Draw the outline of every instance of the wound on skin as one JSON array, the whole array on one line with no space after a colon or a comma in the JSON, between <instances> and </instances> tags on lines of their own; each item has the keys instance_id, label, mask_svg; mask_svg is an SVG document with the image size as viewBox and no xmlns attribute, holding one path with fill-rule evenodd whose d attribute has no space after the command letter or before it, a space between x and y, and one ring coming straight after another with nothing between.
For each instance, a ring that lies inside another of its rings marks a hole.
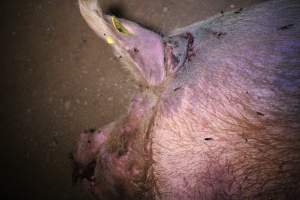
<instances>
[{"instance_id":1,"label":"wound on skin","mask_svg":"<svg viewBox=\"0 0 300 200\"><path fill-rule=\"evenodd\" d=\"M241 8L233 13L237 14L240 14L243 9L244 8Z\"/></svg>"},{"instance_id":2,"label":"wound on skin","mask_svg":"<svg viewBox=\"0 0 300 200\"><path fill-rule=\"evenodd\" d=\"M194 36L189 32L187 32L185 36L182 37L186 39L187 39L188 43L187 44L187 60L190 62L192 58L192 57L196 56L196 55L193 48L194 42Z\"/></svg>"},{"instance_id":3,"label":"wound on skin","mask_svg":"<svg viewBox=\"0 0 300 200\"><path fill-rule=\"evenodd\" d=\"M291 28L295 25L293 24L290 24L283 26L277 29L280 30L286 30Z\"/></svg>"},{"instance_id":4,"label":"wound on skin","mask_svg":"<svg viewBox=\"0 0 300 200\"><path fill-rule=\"evenodd\" d=\"M260 112L256 112L256 114L260 116L264 116L264 114Z\"/></svg>"},{"instance_id":5,"label":"wound on skin","mask_svg":"<svg viewBox=\"0 0 300 200\"><path fill-rule=\"evenodd\" d=\"M181 89L181 86L176 88L175 87L174 92L175 92L180 89Z\"/></svg>"},{"instance_id":6,"label":"wound on skin","mask_svg":"<svg viewBox=\"0 0 300 200\"><path fill-rule=\"evenodd\" d=\"M212 34L218 38L219 39L220 39L228 33L222 32L212 32Z\"/></svg>"}]
</instances>

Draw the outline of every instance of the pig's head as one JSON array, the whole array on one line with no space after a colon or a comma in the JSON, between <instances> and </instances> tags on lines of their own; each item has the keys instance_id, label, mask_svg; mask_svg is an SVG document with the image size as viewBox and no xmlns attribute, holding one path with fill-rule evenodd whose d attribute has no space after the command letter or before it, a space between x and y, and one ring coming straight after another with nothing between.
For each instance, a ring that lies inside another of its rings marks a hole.
<instances>
[{"instance_id":1,"label":"pig's head","mask_svg":"<svg viewBox=\"0 0 300 200\"><path fill-rule=\"evenodd\" d=\"M149 129L152 119L156 102L156 97L148 94L142 94L133 98L128 114L122 117L118 120L104 127L100 130L92 130L81 133L76 147L72 154L73 164L74 169L73 174L73 181L82 183L86 189L101 199L141 199L141 197L150 197L152 194L150 187L152 182L151 178L151 164L152 166L151 154Z\"/></svg>"}]
</instances>

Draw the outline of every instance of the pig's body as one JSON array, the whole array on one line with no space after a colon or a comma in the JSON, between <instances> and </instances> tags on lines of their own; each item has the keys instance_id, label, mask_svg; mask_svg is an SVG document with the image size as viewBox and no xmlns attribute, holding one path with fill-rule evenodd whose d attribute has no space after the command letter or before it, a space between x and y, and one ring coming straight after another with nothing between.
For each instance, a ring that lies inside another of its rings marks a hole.
<instances>
[{"instance_id":1,"label":"pig's body","mask_svg":"<svg viewBox=\"0 0 300 200\"><path fill-rule=\"evenodd\" d=\"M149 37L156 41L155 48L159 52L164 52L163 66L161 66L161 55L157 55L157 61L146 69L142 64L147 62L147 55L139 54L144 49L139 37L134 45L126 44L119 33L112 33L111 26L108 21L102 20L101 25L105 24L104 33L96 27L96 18L90 17L84 7L92 4L95 0L80 0L81 10L90 25L101 37L111 34L116 38L116 44L125 46L124 48L114 47L119 55L132 57L126 62L137 65L138 72L134 72L138 80L144 84L146 89L134 98L127 115L97 134L104 137L92 137L92 149L85 139L81 139L73 157L81 169L78 176L87 181L91 190L101 199L268 199L292 199L300 195L300 34L300 4L296 1L271 1L246 9L220 15L177 31L162 40L156 35ZM81 173L86 167L90 168L91 163L96 163L94 174L87 177ZM136 27L132 29L127 21L123 21L126 28L134 32Z\"/></svg>"},{"instance_id":2,"label":"pig's body","mask_svg":"<svg viewBox=\"0 0 300 200\"><path fill-rule=\"evenodd\" d=\"M207 22L203 22L182 30L182 35L188 37L187 32L194 38L191 55L176 74L176 78L168 84L161 98L152 133L153 137L153 145L154 173L162 195L163 199L266 199L271 198L283 200L286 195L293 194L300 188L299 180L300 170L300 66L300 41L299 6L286 10L279 1L272 3L264 3L248 10L217 17ZM283 30L279 28L289 24L294 24L290 29Z\"/></svg>"}]
</instances>

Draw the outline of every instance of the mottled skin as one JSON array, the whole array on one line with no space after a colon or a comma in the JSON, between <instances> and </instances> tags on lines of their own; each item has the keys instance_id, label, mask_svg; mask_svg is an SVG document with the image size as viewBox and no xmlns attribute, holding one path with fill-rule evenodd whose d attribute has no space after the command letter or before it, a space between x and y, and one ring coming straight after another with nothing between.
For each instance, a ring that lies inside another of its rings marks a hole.
<instances>
[{"instance_id":1,"label":"mottled skin","mask_svg":"<svg viewBox=\"0 0 300 200\"><path fill-rule=\"evenodd\" d=\"M300 195L300 19L300 2L280 0L266 2L249 8L219 15L173 32L164 38L131 22L122 19L123 26L133 34L129 38L113 28L109 16L103 16L96 4L97 0L79 0L83 16L100 37L112 36L115 40L113 47L118 55L122 56L123 61L144 89L134 97L126 115L95 133L83 133L73 154L76 168L74 176L86 184L91 192L101 199L294 199ZM149 48L154 47L149 56Z\"/></svg>"}]
</instances>

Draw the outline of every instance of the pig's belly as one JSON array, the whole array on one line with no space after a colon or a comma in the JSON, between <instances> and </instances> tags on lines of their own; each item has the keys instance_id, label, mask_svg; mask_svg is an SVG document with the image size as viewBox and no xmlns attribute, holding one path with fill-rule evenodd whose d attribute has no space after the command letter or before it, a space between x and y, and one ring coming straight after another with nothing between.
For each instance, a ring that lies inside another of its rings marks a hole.
<instances>
[{"instance_id":1,"label":"pig's belly","mask_svg":"<svg viewBox=\"0 0 300 200\"><path fill-rule=\"evenodd\" d=\"M154 163L153 167L156 195L158 199L255 199L278 198L285 199L288 193L296 193L299 185L295 177L299 177L299 142L295 143L295 139L299 139L299 129L290 129L276 121L267 113L261 113L256 110L263 106L246 95L239 95L217 94L211 96L205 91L185 87L166 93L167 98L162 97L154 123L152 132L153 140L152 148ZM280 134L289 130L290 136ZM255 111L249 108L254 107Z\"/></svg>"}]
</instances>

